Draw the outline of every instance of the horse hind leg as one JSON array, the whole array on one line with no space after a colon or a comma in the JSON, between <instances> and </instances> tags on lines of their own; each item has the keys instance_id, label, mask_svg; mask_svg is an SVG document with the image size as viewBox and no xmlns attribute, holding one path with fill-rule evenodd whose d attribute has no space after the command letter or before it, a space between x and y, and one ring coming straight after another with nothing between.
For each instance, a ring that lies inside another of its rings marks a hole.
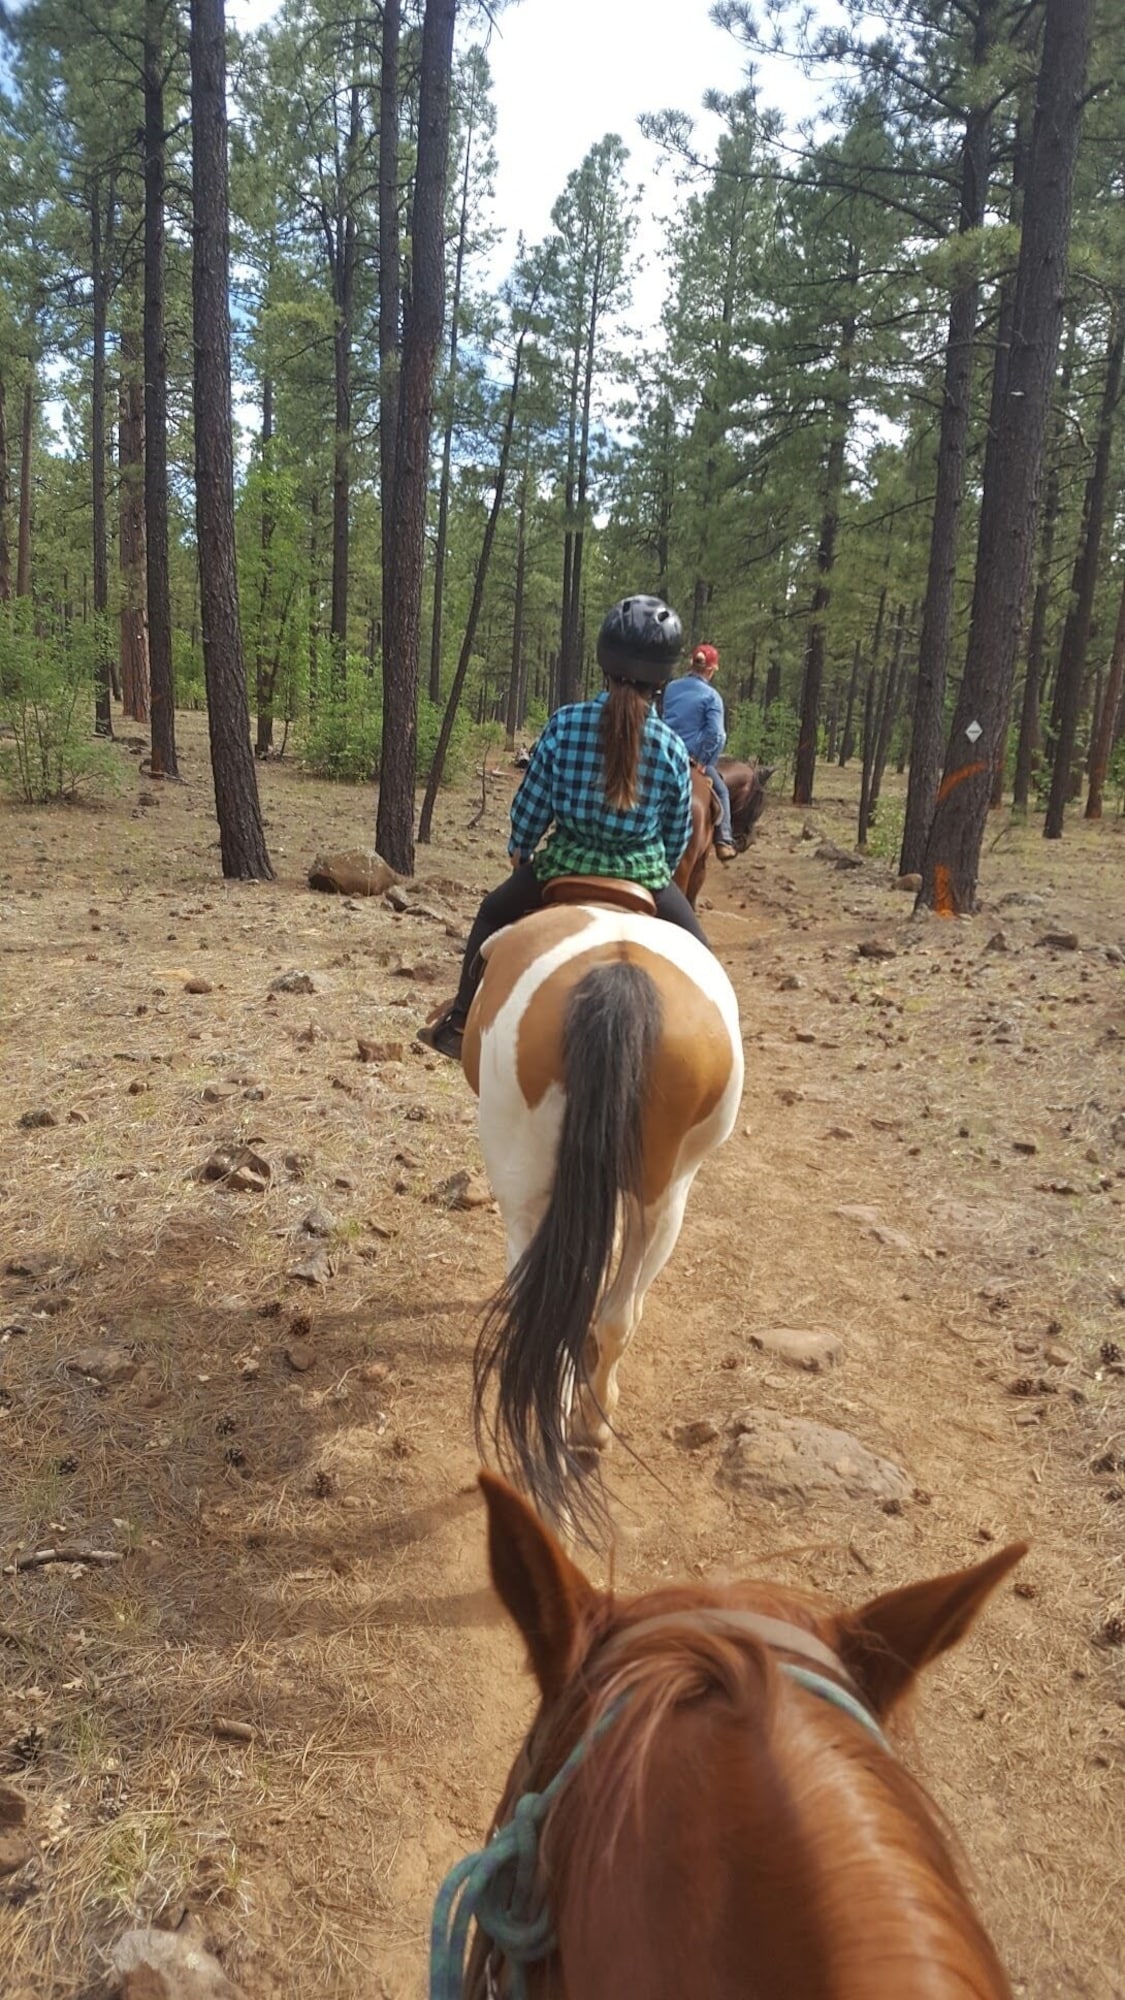
<instances>
[{"instance_id":1,"label":"horse hind leg","mask_svg":"<svg viewBox=\"0 0 1125 2000\"><path fill-rule=\"evenodd\" d=\"M608 1446L619 1397L618 1374L620 1363L641 1321L646 1294L673 1252L681 1230L688 1197L695 1170L671 1185L661 1200L642 1211L630 1210L618 1270L599 1307L589 1339L585 1382L579 1390L574 1423L574 1442L602 1450Z\"/></svg>"}]
</instances>

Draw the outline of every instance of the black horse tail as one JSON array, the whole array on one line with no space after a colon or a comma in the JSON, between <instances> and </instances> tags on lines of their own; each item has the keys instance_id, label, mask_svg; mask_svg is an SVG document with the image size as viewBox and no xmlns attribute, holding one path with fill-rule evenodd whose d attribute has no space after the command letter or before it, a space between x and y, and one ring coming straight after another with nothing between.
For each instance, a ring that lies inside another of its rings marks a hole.
<instances>
[{"instance_id":1,"label":"black horse tail","mask_svg":"<svg viewBox=\"0 0 1125 2000\"><path fill-rule=\"evenodd\" d=\"M612 1259L621 1198L642 1195L642 1124L646 1090L662 1026L662 1006L656 984L645 970L624 961L594 968L578 983L568 1002L563 1027L563 1077L566 1099L550 1202L533 1239L497 1293L484 1324L475 1354L473 1412L478 1446L489 1433L502 1466L523 1486L543 1514L557 1519L566 1512L588 1541L606 1525L600 1482L589 1483L591 1455L574 1448L567 1434L571 1390L588 1383L585 1344ZM495 1418L487 1425L484 1415L486 1391L496 1377Z\"/></svg>"}]
</instances>

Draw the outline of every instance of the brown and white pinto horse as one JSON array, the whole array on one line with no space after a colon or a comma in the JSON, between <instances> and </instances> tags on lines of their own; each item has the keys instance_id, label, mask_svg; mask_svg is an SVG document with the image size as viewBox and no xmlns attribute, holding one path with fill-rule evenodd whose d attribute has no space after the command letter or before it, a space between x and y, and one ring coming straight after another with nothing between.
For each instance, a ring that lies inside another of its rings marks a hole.
<instances>
[{"instance_id":1,"label":"brown and white pinto horse","mask_svg":"<svg viewBox=\"0 0 1125 2000\"><path fill-rule=\"evenodd\" d=\"M674 880L695 909L702 888L720 816L719 804L710 781L701 767L692 765L692 830L688 845L675 872ZM740 854L748 847L765 806L765 787L777 766L761 766L754 760L744 761L723 757L718 760L718 768L728 786L731 802L731 820L735 847Z\"/></svg>"},{"instance_id":2,"label":"brown and white pinto horse","mask_svg":"<svg viewBox=\"0 0 1125 2000\"><path fill-rule=\"evenodd\" d=\"M847 1613L818 1597L766 1583L667 1587L623 1601L593 1587L513 1489L485 1473L491 1571L500 1597L525 1638L541 1696L539 1714L515 1763L497 1815L498 1841L522 1799L522 1824L538 1826L538 1868L521 1867L540 1907L539 1937L497 1922L509 1943L499 1952L478 1927L463 1988L464 2000L511 1993L511 1960L521 1948L528 2000L881 2000L1009 2000L1008 1979L964 1889L933 1808L881 1732L923 1668L963 1638L983 1604L1027 1549L1015 1543L970 1569L893 1591ZM535 1800L584 1741L552 1800ZM483 1923L492 1920L484 1897L473 1905ZM499 1883L490 1903L511 1912Z\"/></svg>"},{"instance_id":3,"label":"brown and white pinto horse","mask_svg":"<svg viewBox=\"0 0 1125 2000\"><path fill-rule=\"evenodd\" d=\"M507 1274L478 1343L473 1404L479 1436L487 1392L496 1385L496 1417L490 1428L502 1462L552 1517L582 1515L582 1481L591 1469L591 1449L607 1444L618 1398L617 1367L641 1319L646 1292L676 1246L692 1182L702 1162L731 1133L743 1089L743 1054L736 996L718 959L685 928L635 912L652 898L634 885L580 879L555 891L632 902L632 909L593 901L547 907L495 935L485 946L486 968L464 1032L462 1062L479 1102L479 1136L486 1167L507 1230Z\"/></svg>"}]
</instances>

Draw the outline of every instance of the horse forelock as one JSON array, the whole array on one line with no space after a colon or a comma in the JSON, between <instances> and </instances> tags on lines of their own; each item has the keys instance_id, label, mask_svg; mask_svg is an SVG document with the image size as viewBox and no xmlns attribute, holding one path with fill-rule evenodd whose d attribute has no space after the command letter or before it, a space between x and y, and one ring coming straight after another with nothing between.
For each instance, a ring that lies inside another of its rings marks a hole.
<instances>
[{"instance_id":1,"label":"horse forelock","mask_svg":"<svg viewBox=\"0 0 1125 2000\"><path fill-rule=\"evenodd\" d=\"M682 1838L682 1870L727 1860L731 1828L749 1825L773 1888L756 1920L796 1925L815 1961L821 1952L833 1975L806 1992L895 2000L906 1990L938 2000L999 2000L1010 1991L992 1947L967 1900L941 1819L919 1783L862 1728L844 1725L832 1705L794 1686L763 1643L690 1622L695 1608L748 1605L746 1592L699 1589L662 1590L620 1607L607 1598L587 1627L584 1656L562 1698L536 1724L508 1781L507 1811L521 1790L545 1785L578 1739L612 1717L550 1812L543 1837L544 1862L570 1937L594 1935L610 1881L616 1910L638 1907L645 1837ZM752 1609L787 1618L832 1643L833 1621L809 1599L779 1590L753 1594ZM649 1911L649 1924L674 1923L673 1911ZM937 1967L931 1983L919 1983L919 1967ZM662 1621L629 1641L629 1627ZM670 1784L678 1788L677 1810L665 1795ZM691 1882L684 1881L687 1908L694 1907ZM700 1824L683 1828L685 1813Z\"/></svg>"}]
</instances>

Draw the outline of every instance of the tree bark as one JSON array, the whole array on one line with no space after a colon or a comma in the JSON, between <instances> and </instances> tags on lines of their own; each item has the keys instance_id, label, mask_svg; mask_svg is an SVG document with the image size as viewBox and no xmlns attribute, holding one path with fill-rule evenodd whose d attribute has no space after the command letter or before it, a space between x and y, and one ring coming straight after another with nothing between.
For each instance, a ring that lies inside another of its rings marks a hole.
<instances>
[{"instance_id":1,"label":"tree bark","mask_svg":"<svg viewBox=\"0 0 1125 2000\"><path fill-rule=\"evenodd\" d=\"M265 374L262 387L262 422L260 442L263 494L260 528L261 565L254 669L256 718L255 756L266 759L272 749L274 720L274 697L280 650L280 644L271 665L267 657L266 626L273 571L271 549L275 525L272 490L273 385L271 376Z\"/></svg>"},{"instance_id":2,"label":"tree bark","mask_svg":"<svg viewBox=\"0 0 1125 2000\"><path fill-rule=\"evenodd\" d=\"M1073 365L1075 329L1072 323L1059 379L1056 412L1044 506L1037 581L1034 595L1027 652L1027 664L1021 708L1021 721L1013 784L1013 811L1028 811L1033 760L1040 748L1040 688L1043 672L1047 618L1051 600L1055 534L1061 509L1061 450Z\"/></svg>"},{"instance_id":3,"label":"tree bark","mask_svg":"<svg viewBox=\"0 0 1125 2000\"><path fill-rule=\"evenodd\" d=\"M1112 653L1091 753L1089 786L1085 815L1086 819L1100 819L1103 808L1103 795L1115 738L1115 729L1125 687L1125 583L1123 583L1118 609Z\"/></svg>"},{"instance_id":4,"label":"tree bark","mask_svg":"<svg viewBox=\"0 0 1125 2000\"><path fill-rule=\"evenodd\" d=\"M350 482L352 455L352 352L357 246L357 228L354 201L355 165L361 127L361 93L358 75L358 48L354 48L348 131L343 179L337 182L337 212L328 231L333 282L334 322L334 406L332 565L330 628L333 687L338 696L343 694L346 681L350 547ZM354 38L358 42L359 22L357 17Z\"/></svg>"},{"instance_id":5,"label":"tree bark","mask_svg":"<svg viewBox=\"0 0 1125 2000\"><path fill-rule=\"evenodd\" d=\"M897 615L891 657L885 681L875 748L870 791L870 814L873 818L879 799L892 731L898 708L901 684L901 671L906 625L906 604L900 603Z\"/></svg>"},{"instance_id":6,"label":"tree bark","mask_svg":"<svg viewBox=\"0 0 1125 2000\"><path fill-rule=\"evenodd\" d=\"M843 384L831 407L831 428L825 475L825 494L817 556L818 579L811 607L806 649L799 738L796 759L793 804L809 807L812 803L825 654L825 616L831 599L833 567L846 468L846 448L851 419L850 381L856 328L855 316L849 313L842 323L837 369ZM858 283L858 254L854 247L849 252L847 283L852 293Z\"/></svg>"},{"instance_id":7,"label":"tree bark","mask_svg":"<svg viewBox=\"0 0 1125 2000\"><path fill-rule=\"evenodd\" d=\"M854 713L862 648L861 641L856 638L846 696L838 759L840 769L845 767L854 751ZM885 587L879 603L885 602Z\"/></svg>"},{"instance_id":8,"label":"tree bark","mask_svg":"<svg viewBox=\"0 0 1125 2000\"><path fill-rule=\"evenodd\" d=\"M875 708L875 689L878 676L876 665L869 666L866 686L863 721L861 787L857 832L857 846L865 848L871 817L871 789L874 766L875 740L874 712Z\"/></svg>"},{"instance_id":9,"label":"tree bark","mask_svg":"<svg viewBox=\"0 0 1125 2000\"><path fill-rule=\"evenodd\" d=\"M144 392L141 331L130 323L121 332L118 436L119 500L118 538L121 597L119 620L119 653L124 715L144 725L149 719L149 663L145 576L144 439Z\"/></svg>"},{"instance_id":10,"label":"tree bark","mask_svg":"<svg viewBox=\"0 0 1125 2000\"><path fill-rule=\"evenodd\" d=\"M1014 308L1012 346L992 468L983 490L973 606L967 658L925 857L920 901L947 916L974 909L980 855L989 804L993 764L1009 699L1034 558L1043 448L1063 314L1074 171L1092 21L1092 0L1046 0L1044 39L1026 187Z\"/></svg>"},{"instance_id":11,"label":"tree bark","mask_svg":"<svg viewBox=\"0 0 1125 2000\"><path fill-rule=\"evenodd\" d=\"M1085 493L1084 528L1072 582L1072 600L1065 624L1057 680L1059 718L1050 791L1044 826L1044 838L1057 839L1062 837L1066 804L1071 791L1072 768L1103 534L1116 408L1121 389L1122 366L1125 361L1125 321L1119 302L1114 311L1106 362L1106 373L1100 408L1094 460Z\"/></svg>"},{"instance_id":12,"label":"tree bark","mask_svg":"<svg viewBox=\"0 0 1125 2000\"><path fill-rule=\"evenodd\" d=\"M469 102L459 222L450 317L449 352L446 391L448 402L444 428L434 560L433 603L429 675L429 699L436 704L440 699L444 609L443 599L451 476L451 465L460 328L459 319L467 234L473 133L476 105L476 72L474 68L472 91Z\"/></svg>"},{"instance_id":13,"label":"tree bark","mask_svg":"<svg viewBox=\"0 0 1125 2000\"><path fill-rule=\"evenodd\" d=\"M401 277L399 210L399 47L401 31L401 0L384 0L382 25L378 175L379 257L379 296L381 536L382 621L384 664L387 608L393 589L395 482L396 452L399 420Z\"/></svg>"},{"instance_id":14,"label":"tree bark","mask_svg":"<svg viewBox=\"0 0 1125 2000\"><path fill-rule=\"evenodd\" d=\"M0 603L10 602L12 585L9 533L10 485L7 420L6 389L4 376L0 372Z\"/></svg>"},{"instance_id":15,"label":"tree bark","mask_svg":"<svg viewBox=\"0 0 1125 2000\"><path fill-rule=\"evenodd\" d=\"M943 762L945 696L958 542L971 414L973 359L980 285L975 271L951 293L937 462L935 495L911 737L907 802L899 872L913 874L920 870ZM973 103L967 119L962 152L959 233L962 237L982 227L988 199L991 111L986 103ZM978 75L988 58L995 27L996 0L980 0L974 34L973 68Z\"/></svg>"},{"instance_id":16,"label":"tree bark","mask_svg":"<svg viewBox=\"0 0 1125 2000\"><path fill-rule=\"evenodd\" d=\"M452 51L457 0L426 0L422 31L416 172L412 222L412 296L404 330L393 500L391 562L384 595L383 727L376 837L379 852L400 874L411 875L414 864L413 809L416 757L421 608L434 372L444 316L444 246L443 213L448 160Z\"/></svg>"},{"instance_id":17,"label":"tree bark","mask_svg":"<svg viewBox=\"0 0 1125 2000\"><path fill-rule=\"evenodd\" d=\"M529 458L525 456L521 485L517 523L517 541L513 612L512 649L506 712L506 749L514 752L516 734L522 722L525 704L525 669L523 653L523 638L527 547L526 524L529 475Z\"/></svg>"},{"instance_id":18,"label":"tree bark","mask_svg":"<svg viewBox=\"0 0 1125 2000\"><path fill-rule=\"evenodd\" d=\"M427 783L419 824L419 842L430 841L433 810L443 771L445 759L472 654L497 527L503 505L521 377L524 346L528 329L524 326L517 343L505 422L493 491L493 497L478 559L468 620Z\"/></svg>"},{"instance_id":19,"label":"tree bark","mask_svg":"<svg viewBox=\"0 0 1125 2000\"><path fill-rule=\"evenodd\" d=\"M240 627L235 547L229 291L229 203L224 0L190 0L193 247L192 268L196 512L201 614L211 756L223 875L228 878L270 880L273 875L264 837L250 737L248 696Z\"/></svg>"},{"instance_id":20,"label":"tree bark","mask_svg":"<svg viewBox=\"0 0 1125 2000\"><path fill-rule=\"evenodd\" d=\"M109 589L106 477L106 350L109 289L108 261L116 196L111 182L106 199L106 210L103 222L101 178L95 171L88 188L90 232L92 313L93 321L91 405L92 569L95 654L95 734L104 737L112 737L111 681L112 677L108 622Z\"/></svg>"},{"instance_id":21,"label":"tree bark","mask_svg":"<svg viewBox=\"0 0 1125 2000\"><path fill-rule=\"evenodd\" d=\"M31 560L32 468L34 437L35 391L35 361L29 358L23 398L21 433L21 452L16 588L16 597L29 597L31 590L30 568Z\"/></svg>"},{"instance_id":22,"label":"tree bark","mask_svg":"<svg viewBox=\"0 0 1125 2000\"><path fill-rule=\"evenodd\" d=\"M167 397L164 292L165 230L165 143L162 32L162 0L145 0L143 57L144 137L144 381L146 563L151 689L151 767L153 776L178 777L175 735L175 707L169 567L167 445Z\"/></svg>"}]
</instances>

